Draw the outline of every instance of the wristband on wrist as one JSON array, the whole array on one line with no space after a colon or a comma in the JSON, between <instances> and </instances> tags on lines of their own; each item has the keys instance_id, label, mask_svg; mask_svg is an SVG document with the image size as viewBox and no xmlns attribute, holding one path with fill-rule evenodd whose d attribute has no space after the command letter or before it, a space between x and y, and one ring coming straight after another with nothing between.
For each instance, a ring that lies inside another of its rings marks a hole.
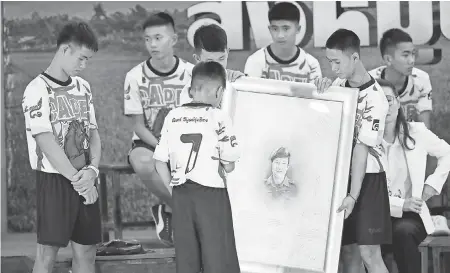
<instances>
[{"instance_id":1,"label":"wristband on wrist","mask_svg":"<svg viewBox=\"0 0 450 273\"><path fill-rule=\"evenodd\" d=\"M349 192L348 196L351 197L356 203L356 200Z\"/></svg>"},{"instance_id":2,"label":"wristband on wrist","mask_svg":"<svg viewBox=\"0 0 450 273\"><path fill-rule=\"evenodd\" d=\"M96 179L99 175L99 171L97 167L96 169L96 167L92 165L89 165L85 168L92 169L96 174Z\"/></svg>"}]
</instances>

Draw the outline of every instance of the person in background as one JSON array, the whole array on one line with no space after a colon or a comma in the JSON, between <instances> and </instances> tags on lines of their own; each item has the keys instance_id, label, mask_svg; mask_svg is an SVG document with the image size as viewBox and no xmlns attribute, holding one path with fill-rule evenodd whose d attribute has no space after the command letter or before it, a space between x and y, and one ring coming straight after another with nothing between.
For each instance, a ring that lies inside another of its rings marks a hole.
<instances>
[{"instance_id":1,"label":"person in background","mask_svg":"<svg viewBox=\"0 0 450 273\"><path fill-rule=\"evenodd\" d=\"M181 105L180 100L180 94L187 81L193 65L174 54L174 47L177 42L177 36L173 19L168 13L160 12L149 16L142 26L145 45L150 57L134 67L126 74L124 86L124 114L129 117L133 125L132 147L128 154L128 160L133 169L144 184L163 204L155 204L150 210L155 222L157 237L166 245L172 245L171 209L172 198L168 188L163 184L161 179L155 170L153 154L159 138L161 127L168 110Z\"/></svg>"},{"instance_id":2,"label":"person in background","mask_svg":"<svg viewBox=\"0 0 450 273\"><path fill-rule=\"evenodd\" d=\"M300 18L300 14L299 10L294 4L286 2L281 2L275 4L269 11L268 15L269 23L269 29L273 42L268 46L260 49L248 57L245 65L244 72L247 76L254 77L299 82L308 82L312 83L316 78L321 78L322 76L320 65L317 59L312 56L296 45L296 36L300 30L299 22Z\"/></svg>"},{"instance_id":3,"label":"person in background","mask_svg":"<svg viewBox=\"0 0 450 273\"><path fill-rule=\"evenodd\" d=\"M407 121L416 121L423 122L430 129L430 119L432 108L432 87L428 73L415 67L415 63L417 52L412 40L411 36L402 30L394 28L384 33L380 41L380 50L385 65L372 70L369 73L376 79L384 79L392 83L398 91L399 95L399 99L406 117Z\"/></svg>"},{"instance_id":4,"label":"person in background","mask_svg":"<svg viewBox=\"0 0 450 273\"><path fill-rule=\"evenodd\" d=\"M379 79L378 82L382 87L389 103L389 111L387 116L382 145L384 149L387 171L387 175L393 235L392 245L382 247L383 253L392 249L399 273L421 273L421 255L418 249L419 244L426 238L427 234L432 234L435 229L426 201L432 196L439 195L450 171L450 145L430 131L423 122L407 122L401 103L400 97L393 84L385 80ZM433 173L425 179L425 174L427 155L436 157L438 164Z\"/></svg>"}]
</instances>

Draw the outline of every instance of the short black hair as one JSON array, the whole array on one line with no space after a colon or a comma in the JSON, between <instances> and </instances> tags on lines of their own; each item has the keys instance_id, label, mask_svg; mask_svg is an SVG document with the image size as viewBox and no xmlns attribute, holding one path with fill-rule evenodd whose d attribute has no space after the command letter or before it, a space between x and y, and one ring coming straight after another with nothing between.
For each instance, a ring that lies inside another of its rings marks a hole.
<instances>
[{"instance_id":1,"label":"short black hair","mask_svg":"<svg viewBox=\"0 0 450 273\"><path fill-rule=\"evenodd\" d=\"M402 30L397 28L392 28L394 29L390 29L383 33L382 37L380 40L380 46L379 44L381 55L383 56L385 55L387 50L392 47L396 47L398 43L407 42L412 42L412 38L409 34Z\"/></svg>"},{"instance_id":2,"label":"short black hair","mask_svg":"<svg viewBox=\"0 0 450 273\"><path fill-rule=\"evenodd\" d=\"M337 49L343 51L347 51L349 50L357 52L359 55L360 51L360 40L356 33L350 30L346 29L338 29L327 39L326 44L326 48L331 49Z\"/></svg>"},{"instance_id":3,"label":"short black hair","mask_svg":"<svg viewBox=\"0 0 450 273\"><path fill-rule=\"evenodd\" d=\"M96 36L94 32L90 26L87 23L79 21L81 22L72 22L64 25L62 29L59 33L57 40L57 47L59 47L63 44L70 43L72 42L80 46L84 46L94 52L98 52L98 41Z\"/></svg>"},{"instance_id":4,"label":"short black hair","mask_svg":"<svg viewBox=\"0 0 450 273\"><path fill-rule=\"evenodd\" d=\"M194 66L193 71L192 69L191 87L195 87L198 83L206 81L207 82L218 81L221 86L225 89L226 83L226 71L224 67L220 63L212 61L206 62L200 62Z\"/></svg>"},{"instance_id":5,"label":"short black hair","mask_svg":"<svg viewBox=\"0 0 450 273\"><path fill-rule=\"evenodd\" d=\"M293 21L297 23L299 22L300 18L300 12L298 8L293 4L288 2L281 2L276 4L269 10L268 15L269 22L278 20L282 20Z\"/></svg>"},{"instance_id":6,"label":"short black hair","mask_svg":"<svg viewBox=\"0 0 450 273\"><path fill-rule=\"evenodd\" d=\"M163 26L170 25L175 31L175 25L173 17L167 13L163 12L159 12L151 15L145 20L142 26L142 30L144 30L149 27L159 26Z\"/></svg>"},{"instance_id":7,"label":"short black hair","mask_svg":"<svg viewBox=\"0 0 450 273\"><path fill-rule=\"evenodd\" d=\"M195 32L193 40L195 50L199 52L203 49L208 52L223 52L227 50L227 35L224 29L219 26L215 24L210 24L208 25L204 25L198 28Z\"/></svg>"}]
</instances>

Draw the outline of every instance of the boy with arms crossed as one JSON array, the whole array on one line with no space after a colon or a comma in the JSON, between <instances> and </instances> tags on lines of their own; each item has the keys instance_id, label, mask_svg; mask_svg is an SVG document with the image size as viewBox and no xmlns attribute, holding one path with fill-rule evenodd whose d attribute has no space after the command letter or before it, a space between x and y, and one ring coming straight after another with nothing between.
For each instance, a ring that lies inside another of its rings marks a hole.
<instances>
[{"instance_id":1,"label":"boy with arms crossed","mask_svg":"<svg viewBox=\"0 0 450 273\"><path fill-rule=\"evenodd\" d=\"M198 63L208 61L214 61L220 63L226 70L229 52L227 44L227 34L221 27L215 24L211 24L209 25L204 25L198 28L194 34L193 42L194 42L195 53L193 54L194 60ZM233 92L234 90L230 83L245 75L241 72L227 69L226 71L227 77L227 82L225 92ZM181 103L184 104L189 102L193 99L189 94L189 84L183 90L181 96Z\"/></svg>"},{"instance_id":2,"label":"boy with arms crossed","mask_svg":"<svg viewBox=\"0 0 450 273\"><path fill-rule=\"evenodd\" d=\"M236 273L240 272L236 250L230 201L226 187L226 176L224 172L231 172L234 168L234 163L239 157L239 148L233 130L231 119L222 111L216 108L219 103L226 84L226 72L221 64L214 62L201 62L195 66L193 70L190 91L194 101L171 111L165 120L160 141L155 151L156 169L166 184L173 187L173 218L177 273ZM166 164L170 161L171 172Z\"/></svg>"},{"instance_id":3,"label":"boy with arms crossed","mask_svg":"<svg viewBox=\"0 0 450 273\"><path fill-rule=\"evenodd\" d=\"M98 49L98 42L91 28L87 24L79 22L65 25L59 34L57 41L57 52L48 68L29 83L24 92L22 105L25 119L28 148L31 167L36 171L37 227L37 251L33 273L50 273L60 247L66 247L70 240L73 253L72 272L77 273L94 273L95 269L96 244L101 242L100 210L97 200L98 194L95 185L101 153L101 144L96 121L90 86L87 81L77 76L86 66L88 61Z\"/></svg>"},{"instance_id":4,"label":"boy with arms crossed","mask_svg":"<svg viewBox=\"0 0 450 273\"><path fill-rule=\"evenodd\" d=\"M399 99L404 111L406 115L407 121L413 121L424 122L428 129L430 126L430 117L432 109L432 87L428 73L419 69L414 66L417 53L410 35L402 30L394 28L386 31L383 35L380 41L380 49L383 60L386 65L377 68L369 72L375 79L379 78L387 80L392 83L399 92Z\"/></svg>"},{"instance_id":5,"label":"boy with arms crossed","mask_svg":"<svg viewBox=\"0 0 450 273\"><path fill-rule=\"evenodd\" d=\"M187 81L193 65L175 56L173 48L177 41L177 35L175 31L173 18L167 13L160 12L152 15L144 22L143 27L146 48L150 54L150 58L131 69L126 75L124 87L124 114L132 118L134 132L132 147L127 158L136 173L152 193L156 195L165 205L156 205L151 208L152 215L155 221L157 236L166 245L172 245L171 210L171 195L168 189L162 182L154 167L153 153L160 136L160 131L165 114L171 109L180 105L180 94Z\"/></svg>"},{"instance_id":6,"label":"boy with arms crossed","mask_svg":"<svg viewBox=\"0 0 450 273\"><path fill-rule=\"evenodd\" d=\"M274 5L269 11L268 16L270 25L269 30L272 37L273 41L270 45L257 51L248 58L245 65L244 73L252 77L256 77L280 80L300 82L312 82L317 78L321 78L322 74L318 60L296 45L296 36L300 30L299 22L300 18L300 13L298 9L293 3L282 2Z\"/></svg>"},{"instance_id":7,"label":"boy with arms crossed","mask_svg":"<svg viewBox=\"0 0 450 273\"><path fill-rule=\"evenodd\" d=\"M384 273L388 272L381 255L380 244L390 244L392 239L392 229L390 221L390 212L388 192L382 157L383 153L381 145L386 117L389 107L388 102L381 88L364 67L360 59L360 39L354 32L344 29L339 29L330 36L326 43L326 55L331 65L332 69L338 77L332 85L359 89L351 167L351 171L348 195L343 200L338 212L345 210L345 217L342 241L342 256L344 264L344 272L360 272L361 265L359 257L359 252L369 273ZM323 92L332 84L330 79L324 78L315 80L318 92Z\"/></svg>"}]
</instances>

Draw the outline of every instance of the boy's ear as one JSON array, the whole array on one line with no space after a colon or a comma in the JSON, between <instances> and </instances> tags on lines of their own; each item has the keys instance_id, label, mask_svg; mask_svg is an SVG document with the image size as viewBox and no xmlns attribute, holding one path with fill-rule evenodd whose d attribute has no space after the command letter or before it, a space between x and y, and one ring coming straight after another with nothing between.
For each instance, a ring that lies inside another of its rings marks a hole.
<instances>
[{"instance_id":1,"label":"boy's ear","mask_svg":"<svg viewBox=\"0 0 450 273\"><path fill-rule=\"evenodd\" d=\"M298 25L296 31L297 34L299 34L301 29L301 27L302 26Z\"/></svg>"},{"instance_id":2,"label":"boy's ear","mask_svg":"<svg viewBox=\"0 0 450 273\"><path fill-rule=\"evenodd\" d=\"M189 85L188 90L188 94L191 99L193 99L193 96L191 90L192 89Z\"/></svg>"},{"instance_id":3,"label":"boy's ear","mask_svg":"<svg viewBox=\"0 0 450 273\"><path fill-rule=\"evenodd\" d=\"M387 54L386 53L383 57L383 61L387 64L385 65L391 65L393 58L391 55Z\"/></svg>"},{"instance_id":4,"label":"boy's ear","mask_svg":"<svg viewBox=\"0 0 450 273\"><path fill-rule=\"evenodd\" d=\"M172 44L173 46L177 44L178 40L178 34L176 33L175 32L172 36Z\"/></svg>"},{"instance_id":5,"label":"boy's ear","mask_svg":"<svg viewBox=\"0 0 450 273\"><path fill-rule=\"evenodd\" d=\"M356 62L356 61L360 60L360 57L358 53L357 52L353 52L355 53L352 53L351 58L352 60Z\"/></svg>"}]
</instances>

